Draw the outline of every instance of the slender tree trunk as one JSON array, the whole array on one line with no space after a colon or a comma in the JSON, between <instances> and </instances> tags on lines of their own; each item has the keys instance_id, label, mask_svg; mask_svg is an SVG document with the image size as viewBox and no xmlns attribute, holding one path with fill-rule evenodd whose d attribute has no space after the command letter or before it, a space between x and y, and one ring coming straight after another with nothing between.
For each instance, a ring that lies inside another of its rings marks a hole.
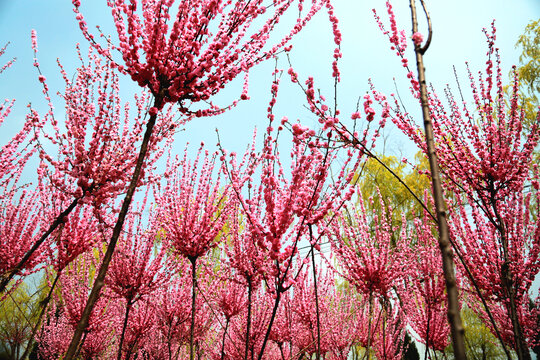
<instances>
[{"instance_id":1,"label":"slender tree trunk","mask_svg":"<svg viewBox=\"0 0 540 360\"><path fill-rule=\"evenodd\" d=\"M314 252L316 251L313 245L311 247L311 253L313 268L314 287L315 297L316 309L317 331L317 347L316 360L320 360L321 344L320 323L319 304L318 300L317 281ZM311 241L313 241L312 225L310 223L309 229Z\"/></svg>"},{"instance_id":2,"label":"slender tree trunk","mask_svg":"<svg viewBox=\"0 0 540 360\"><path fill-rule=\"evenodd\" d=\"M248 360L249 342L250 334L251 318L252 296L252 282L250 277L247 278L248 286L248 308L246 328L246 334L245 353L244 360Z\"/></svg>"},{"instance_id":3,"label":"slender tree trunk","mask_svg":"<svg viewBox=\"0 0 540 360\"><path fill-rule=\"evenodd\" d=\"M449 230L446 215L446 205L443 196L439 166L435 148L432 121L429 107L423 59L423 54L427 49L428 44L423 48L415 44L415 50L418 74L418 80L420 87L420 97L424 122L428 160L429 160L432 182L432 186L433 194L436 210L439 234L439 245L441 252L443 267L447 293L448 307L448 317L450 325L455 359L460 360L466 359L464 336L464 329L461 318L460 313L457 283L454 266L453 253L449 238ZM410 0L413 28L413 33L418 32L418 26L416 14L415 0ZM427 11L429 30L431 38L431 23Z\"/></svg>"},{"instance_id":4,"label":"slender tree trunk","mask_svg":"<svg viewBox=\"0 0 540 360\"><path fill-rule=\"evenodd\" d=\"M138 335L135 339L129 346L127 351L125 357L126 360L129 360L132 352L133 352L133 350L137 344L140 338L140 335ZM138 357L138 354L135 354L135 359L139 358Z\"/></svg>"},{"instance_id":5,"label":"slender tree trunk","mask_svg":"<svg viewBox=\"0 0 540 360\"><path fill-rule=\"evenodd\" d=\"M79 358L78 357L83 347L88 334L88 332L85 328L84 332L84 336L83 334L82 339L78 345L76 350L75 357L75 358Z\"/></svg>"},{"instance_id":6,"label":"slender tree trunk","mask_svg":"<svg viewBox=\"0 0 540 360\"><path fill-rule=\"evenodd\" d=\"M118 239L120 235L134 194L137 186L142 168L148 151L148 147L155 123L157 118L157 114L152 114L149 119L143 139L134 172L131 180L114 228L113 233L90 294L80 320L66 354L63 360L73 360L78 344L84 331L87 327L92 310L99 297L101 289L104 285L104 280L116 246ZM162 102L162 96L157 96L154 101L154 107L161 108Z\"/></svg>"},{"instance_id":7,"label":"slender tree trunk","mask_svg":"<svg viewBox=\"0 0 540 360\"><path fill-rule=\"evenodd\" d=\"M167 334L167 338L168 344L167 342L168 348L168 354L169 356L168 360L172 360L172 338L171 334L172 324L172 320L169 326Z\"/></svg>"},{"instance_id":8,"label":"slender tree trunk","mask_svg":"<svg viewBox=\"0 0 540 360\"><path fill-rule=\"evenodd\" d=\"M278 288L276 288L276 297L269 324L264 338L258 358L258 360L262 360L265 348L269 338L272 326L276 316L280 301L281 297L281 290L278 286Z\"/></svg>"},{"instance_id":9,"label":"slender tree trunk","mask_svg":"<svg viewBox=\"0 0 540 360\"><path fill-rule=\"evenodd\" d=\"M189 259L192 265L192 292L191 315L190 338L190 360L194 360L195 353L194 340L195 321L196 309L196 285L197 287L196 280L196 262L197 258L195 257Z\"/></svg>"},{"instance_id":10,"label":"slender tree trunk","mask_svg":"<svg viewBox=\"0 0 540 360\"><path fill-rule=\"evenodd\" d=\"M129 313L132 306L132 302L131 299L127 299L125 316L123 326L120 339L118 352L117 359L120 360L122 359L122 348L124 340L126 328L127 328Z\"/></svg>"},{"instance_id":11,"label":"slender tree trunk","mask_svg":"<svg viewBox=\"0 0 540 360\"><path fill-rule=\"evenodd\" d=\"M431 307L426 300L427 314L426 334L426 345L425 354L424 358L426 359L427 357L430 344L429 340L430 336L430 327Z\"/></svg>"},{"instance_id":12,"label":"slender tree trunk","mask_svg":"<svg viewBox=\"0 0 540 360\"><path fill-rule=\"evenodd\" d=\"M285 357L283 349L283 343L279 343L278 346L280 350L281 358L282 360L286 360Z\"/></svg>"},{"instance_id":13,"label":"slender tree trunk","mask_svg":"<svg viewBox=\"0 0 540 360\"><path fill-rule=\"evenodd\" d=\"M387 323L388 313L386 308L385 310L383 322L383 344L386 344L386 335ZM383 346L383 358L387 360L386 347L387 346Z\"/></svg>"},{"instance_id":14,"label":"slender tree trunk","mask_svg":"<svg viewBox=\"0 0 540 360\"><path fill-rule=\"evenodd\" d=\"M229 324L229 320L227 317L226 321L226 325L224 331L222 342L221 355L221 360L224 360L225 354L225 344L226 336Z\"/></svg>"},{"instance_id":15,"label":"slender tree trunk","mask_svg":"<svg viewBox=\"0 0 540 360\"><path fill-rule=\"evenodd\" d=\"M173 358L178 360L179 358L180 353L181 349L181 345L179 344L177 344L176 348L176 352L174 356L175 357Z\"/></svg>"},{"instance_id":16,"label":"slender tree trunk","mask_svg":"<svg viewBox=\"0 0 540 360\"><path fill-rule=\"evenodd\" d=\"M371 338L372 336L371 331L373 312L373 295L371 290L370 289L369 302L369 310L368 331L368 336L367 340L365 357L368 360L370 359L370 354L369 354L371 343Z\"/></svg>"}]
</instances>

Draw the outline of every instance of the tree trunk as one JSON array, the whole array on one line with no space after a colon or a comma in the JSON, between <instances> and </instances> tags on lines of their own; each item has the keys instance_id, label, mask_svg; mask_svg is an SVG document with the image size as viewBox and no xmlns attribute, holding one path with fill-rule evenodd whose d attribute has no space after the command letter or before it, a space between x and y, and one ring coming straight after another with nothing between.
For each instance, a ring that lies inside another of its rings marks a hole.
<instances>
[{"instance_id":1,"label":"tree trunk","mask_svg":"<svg viewBox=\"0 0 540 360\"><path fill-rule=\"evenodd\" d=\"M225 356L225 344L226 336L229 324L229 320L227 317L226 321L226 325L224 331L222 342L221 353L221 360L224 360Z\"/></svg>"},{"instance_id":2,"label":"tree trunk","mask_svg":"<svg viewBox=\"0 0 540 360\"><path fill-rule=\"evenodd\" d=\"M197 258L189 258L192 265L192 292L191 315L190 338L190 360L194 360L195 351L194 344L194 331L195 327L196 303L196 262Z\"/></svg>"},{"instance_id":3,"label":"tree trunk","mask_svg":"<svg viewBox=\"0 0 540 360\"><path fill-rule=\"evenodd\" d=\"M280 301L281 295L281 290L279 287L275 289L276 293L276 297L273 309L268 327L261 348L258 358L258 360L262 360L266 344L267 344L270 334L272 326L276 316Z\"/></svg>"},{"instance_id":4,"label":"tree trunk","mask_svg":"<svg viewBox=\"0 0 540 360\"><path fill-rule=\"evenodd\" d=\"M442 261L447 293L448 307L448 317L450 325L455 359L460 360L466 359L464 336L464 329L460 314L457 283L455 274L453 252L449 238L449 230L446 215L446 205L443 196L442 187L440 179L440 172L435 148L432 121L429 108L424 66L423 61L423 54L427 49L428 44L423 49L419 45L415 44L415 51L420 89L420 97L424 122L427 152L430 167L432 182L432 188L436 211L439 235L439 247L441 251ZM410 0L410 4L413 27L413 33L418 33L418 26L416 14L415 0ZM431 37L431 24L427 10L426 15L428 18L429 32ZM423 0L421 0L423 6Z\"/></svg>"},{"instance_id":5,"label":"tree trunk","mask_svg":"<svg viewBox=\"0 0 540 360\"><path fill-rule=\"evenodd\" d=\"M246 330L246 334L245 353L244 360L248 360L249 342L250 333L251 319L252 296L252 282L250 277L247 278L248 286L248 302Z\"/></svg>"},{"instance_id":6,"label":"tree trunk","mask_svg":"<svg viewBox=\"0 0 540 360\"><path fill-rule=\"evenodd\" d=\"M132 306L132 302L131 299L127 299L125 316L119 344L118 354L117 356L117 360L121 360L122 358L122 348L124 340L126 328L128 323L129 313Z\"/></svg>"},{"instance_id":7,"label":"tree trunk","mask_svg":"<svg viewBox=\"0 0 540 360\"><path fill-rule=\"evenodd\" d=\"M316 360L320 360L321 344L320 323L319 304L318 300L317 281L314 252L316 251L312 243L311 249L311 253L313 268L314 287L315 297L316 312L317 328L317 347ZM312 226L310 223L309 228L310 236L310 240L313 241L313 235Z\"/></svg>"}]
</instances>

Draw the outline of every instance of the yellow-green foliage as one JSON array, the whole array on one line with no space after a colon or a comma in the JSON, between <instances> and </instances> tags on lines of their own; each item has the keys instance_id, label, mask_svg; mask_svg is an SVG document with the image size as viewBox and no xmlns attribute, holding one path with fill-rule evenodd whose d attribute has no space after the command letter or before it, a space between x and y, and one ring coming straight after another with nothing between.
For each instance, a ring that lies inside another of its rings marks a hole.
<instances>
[{"instance_id":1,"label":"yellow-green foliage","mask_svg":"<svg viewBox=\"0 0 540 360\"><path fill-rule=\"evenodd\" d=\"M32 329L38 318L40 309L39 304L40 299L30 294L28 287L25 283L22 283L3 300L0 304L0 356L6 356L11 359L15 359L21 356L32 333Z\"/></svg>"},{"instance_id":2,"label":"yellow-green foliage","mask_svg":"<svg viewBox=\"0 0 540 360\"><path fill-rule=\"evenodd\" d=\"M380 192L382 203L386 209L391 207L393 211L392 218L392 222L393 226L398 226L401 222L403 214L408 222L415 217L422 215L422 207L407 188L413 191L419 199L424 200L424 191L430 189L430 180L428 176L423 174L419 174L419 170L422 171L427 170L429 166L426 158L420 152L415 155L416 167L412 169L404 163L394 156L379 155L378 158L402 180L403 184L392 174L379 163L376 159L370 158L357 176L359 178L357 183L365 204L367 210L379 214L381 213L381 201L379 201L378 192ZM371 197L375 201L368 201Z\"/></svg>"},{"instance_id":3,"label":"yellow-green foliage","mask_svg":"<svg viewBox=\"0 0 540 360\"><path fill-rule=\"evenodd\" d=\"M535 21L531 21L526 27L523 34L519 38L515 46L521 48L522 52L519 59L521 64L516 68L520 79L520 90L527 121L526 125L530 126L537 118L538 108L540 104L538 96L540 92L540 19Z\"/></svg>"},{"instance_id":4,"label":"yellow-green foliage","mask_svg":"<svg viewBox=\"0 0 540 360\"><path fill-rule=\"evenodd\" d=\"M470 308L464 307L461 312L463 322L465 329L465 340L467 359L491 359L495 360L500 359L508 359L499 342L496 338L484 324L481 320ZM446 354L449 359L453 358L453 352L451 344L445 351Z\"/></svg>"},{"instance_id":5,"label":"yellow-green foliage","mask_svg":"<svg viewBox=\"0 0 540 360\"><path fill-rule=\"evenodd\" d=\"M523 34L519 38L515 46L523 49L519 59L521 64L518 69L522 85L526 86L529 93L536 100L538 100L537 96L540 91L540 19L531 22L527 25Z\"/></svg>"}]
</instances>

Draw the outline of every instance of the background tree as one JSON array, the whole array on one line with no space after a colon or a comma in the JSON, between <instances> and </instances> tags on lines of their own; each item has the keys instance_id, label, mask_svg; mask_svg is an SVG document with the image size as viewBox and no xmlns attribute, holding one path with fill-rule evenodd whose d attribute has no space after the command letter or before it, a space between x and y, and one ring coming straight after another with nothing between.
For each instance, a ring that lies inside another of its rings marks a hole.
<instances>
[{"instance_id":1,"label":"background tree","mask_svg":"<svg viewBox=\"0 0 540 360\"><path fill-rule=\"evenodd\" d=\"M10 291L6 299L0 303L0 359L4 359L17 360L21 359L30 339L34 325L38 318L40 310L39 292L33 295L29 294L29 286L23 283L14 290Z\"/></svg>"},{"instance_id":2,"label":"background tree","mask_svg":"<svg viewBox=\"0 0 540 360\"><path fill-rule=\"evenodd\" d=\"M498 360L508 359L507 356L494 335L479 317L475 313L471 308L466 306L462 308L462 315L466 331L465 332L465 342L468 359L479 360L489 359ZM453 359L453 350L450 344L445 350L445 355Z\"/></svg>"},{"instance_id":3,"label":"background tree","mask_svg":"<svg viewBox=\"0 0 540 360\"><path fill-rule=\"evenodd\" d=\"M540 93L540 19L529 23L526 27L523 34L521 35L516 43L516 48L520 48L522 52L519 58L520 64L517 68L517 72L520 78L521 94L525 111L525 116L527 120L526 125L530 126L536 119L539 105L540 105L538 96Z\"/></svg>"},{"instance_id":4,"label":"background tree","mask_svg":"<svg viewBox=\"0 0 540 360\"><path fill-rule=\"evenodd\" d=\"M381 204L385 207L386 214L392 216L391 223L394 228L401 227L403 216L410 226L414 218L423 213L422 207L410 192L423 199L423 193L430 188L429 177L426 173L429 165L422 153L418 152L412 165L406 159L400 160L395 156L380 154L368 158L353 181L357 183L359 192L363 199L364 205L367 211L381 214ZM369 201L369 198L376 198L380 196L380 201ZM394 174L389 172L386 168L387 166ZM384 163L384 167L380 162Z\"/></svg>"},{"instance_id":5,"label":"background tree","mask_svg":"<svg viewBox=\"0 0 540 360\"><path fill-rule=\"evenodd\" d=\"M159 209L159 220L164 232L170 250L177 255L189 260L191 264L192 286L190 352L190 359L193 360L195 355L194 340L197 285L197 261L217 245L222 238L219 236L230 217L232 211L237 210L234 202L228 199L229 191L229 186L221 187L222 166L214 171L217 158L217 153L209 155L207 151L203 152L201 147L194 162L187 160L187 150L182 160L176 160L167 171L168 184L157 202Z\"/></svg>"}]
</instances>

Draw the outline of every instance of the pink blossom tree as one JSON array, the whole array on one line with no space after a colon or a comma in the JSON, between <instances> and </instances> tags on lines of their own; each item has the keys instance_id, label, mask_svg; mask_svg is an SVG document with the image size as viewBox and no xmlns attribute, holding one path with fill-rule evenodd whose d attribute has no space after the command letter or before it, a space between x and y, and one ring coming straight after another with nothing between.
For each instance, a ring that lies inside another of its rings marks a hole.
<instances>
[{"instance_id":1,"label":"pink blossom tree","mask_svg":"<svg viewBox=\"0 0 540 360\"><path fill-rule=\"evenodd\" d=\"M44 252L49 259L45 258L41 261L49 265L46 269L50 288L46 297L40 303L42 309L33 328L29 343L22 357L24 358L30 352L35 335L41 325L41 321L46 312L49 303L53 296L57 284L65 268L80 256L94 248L103 242L107 232L105 228L99 224L98 220L94 216L94 207L87 205L83 205L64 218L64 222L55 230L51 236L50 243ZM49 273L54 273L52 283L49 277Z\"/></svg>"},{"instance_id":2,"label":"pink blossom tree","mask_svg":"<svg viewBox=\"0 0 540 360\"><path fill-rule=\"evenodd\" d=\"M132 145L140 140L145 113L144 109L147 95L143 94L135 98L136 107L133 124L129 122L132 112L128 103L122 105L119 94L118 76L114 73L109 63L102 60L90 51L87 60L83 60L83 56L79 50L79 57L82 64L77 70L74 79L69 78L63 67L59 64L65 84L65 91L60 95L65 102L66 120L63 127L57 122L45 77L40 75L44 94L49 103L49 111L42 116L35 110L31 109L25 123L34 133L33 141L41 160L38 170L39 190L42 196L43 207L51 210L39 233L22 258L10 268L9 274L2 279L0 291L5 287L11 278L19 273L26 263L54 231L65 222L68 215L82 204L93 205L96 214L101 213L101 217L105 217L107 208L114 207L112 200L127 190L126 185L134 167L137 154ZM166 134L162 132L170 126L166 121L172 117L169 111L158 118L158 130L149 145L154 155L146 160L143 167L148 170L164 151L157 148L157 141ZM33 32L33 45L37 54L37 39ZM45 126L52 126L52 134L44 130ZM12 149L13 143L6 147L8 155ZM58 150L56 155L51 155L51 148ZM35 66L39 69L36 54Z\"/></svg>"},{"instance_id":3,"label":"pink blossom tree","mask_svg":"<svg viewBox=\"0 0 540 360\"><path fill-rule=\"evenodd\" d=\"M414 222L414 227L410 230L415 234L410 236L415 243L408 253L410 268L409 276L405 280L405 286L401 288L400 297L404 314L407 322L418 336L419 340L429 349L436 351L444 351L448 344L450 330L447 318L447 304L445 300L445 286L444 279L439 251L436 246L436 239L434 238L432 224L417 218Z\"/></svg>"},{"instance_id":4,"label":"pink blossom tree","mask_svg":"<svg viewBox=\"0 0 540 360\"><path fill-rule=\"evenodd\" d=\"M353 293L346 290L338 290L335 278L336 274L332 269L319 270L317 278L318 282L317 290L318 306L314 308L315 300L315 279L309 276L309 269L305 269L298 277L294 287L291 302L292 314L290 322L291 342L294 346L294 351L299 355L304 354L308 358L312 358L314 354L324 359L330 358L335 359L347 359L351 348L358 340L359 334L358 323L362 313L358 307L358 299Z\"/></svg>"},{"instance_id":5,"label":"pink blossom tree","mask_svg":"<svg viewBox=\"0 0 540 360\"><path fill-rule=\"evenodd\" d=\"M158 291L168 283L173 275L175 270L171 261L166 258L167 247L164 241L157 247L155 242L160 236L155 223L151 223L146 227L139 215L145 210L146 198L138 212L129 214L124 236L119 239L118 247L111 263L106 282L112 292L119 298L125 299L125 313L118 348L118 360L124 358L128 359L138 337L148 330L143 325L150 323L148 312L152 312L153 304L144 299L154 292ZM142 300L147 302L137 307L139 328L136 332L134 328L129 328L131 339L124 348L124 337L128 328L130 312L134 305ZM151 213L150 218L155 215Z\"/></svg>"},{"instance_id":6,"label":"pink blossom tree","mask_svg":"<svg viewBox=\"0 0 540 360\"><path fill-rule=\"evenodd\" d=\"M99 271L83 317L71 344L66 359L71 360L85 327L92 307L97 299L133 196L148 152L153 150L148 146L153 133L158 112L168 103L179 103L182 111L187 112L185 103L207 101L240 73L247 73L250 68L275 54L297 33L328 0L313 1L307 11L303 10L304 0L299 0L299 14L293 28L281 41L270 47L266 47L270 34L283 14L293 5L293 0L274 1L271 12L262 1L240 1L235 3L212 0L200 0L192 3L180 2L170 28L169 23L175 2L171 0L141 0L141 2L109 1L108 5L111 9L118 36L118 44L109 43L103 47L89 31L80 9L81 0L73 0L74 10L82 32L96 50L111 62L119 72L127 74L142 87L147 88L154 98L153 103L148 112L149 117L134 170L106 253ZM220 113L220 109L210 103L209 107L196 112L200 116ZM249 30L255 19L264 17L262 28L250 34ZM117 54L121 54L122 62L115 60ZM247 98L245 91L241 97Z\"/></svg>"},{"instance_id":7,"label":"pink blossom tree","mask_svg":"<svg viewBox=\"0 0 540 360\"><path fill-rule=\"evenodd\" d=\"M458 194L457 210L452 212L452 236L471 284L476 286L475 293L481 299L490 301L494 289L498 289L496 297L506 312L512 328L513 339L509 344L515 349L519 359L531 359L525 341L530 335L523 333L527 326L520 309L525 308L532 279L539 271L538 255L539 243L535 224L528 208L531 197L523 195L527 183L536 184L535 175L531 176L532 153L538 141L539 133L538 126L534 123L527 133L522 126L524 115L519 103L518 78L514 77L511 95L507 102L504 94L499 55L495 45L495 28L493 24L491 33L485 31L488 43L486 73L479 72L477 81L469 70L473 101L472 109L462 98L462 104L447 90L448 107L444 105L434 90L426 94L426 105L433 120L433 140L440 162L445 189ZM422 132L403 111L399 110L393 120L424 152L433 151L426 148ZM493 329L498 326L490 314ZM477 264L483 264L479 273ZM490 313L490 309L485 307L485 313Z\"/></svg>"},{"instance_id":8,"label":"pink blossom tree","mask_svg":"<svg viewBox=\"0 0 540 360\"><path fill-rule=\"evenodd\" d=\"M301 238L308 235L308 224L316 224L323 219L325 215L335 207L341 206L346 199L352 197L352 192L344 191L348 183L344 170L339 175L339 180L327 188L326 183L331 163L335 154L326 154L317 147L318 140L313 140L308 147L304 142L312 136L301 125L295 124L293 147L291 154L293 161L291 168L291 180L286 178L282 169L275 141L269 128L265 141L261 161L255 158L249 161L246 169L239 168L233 156L230 172L234 190L249 224L248 229L251 233L248 238L255 242L259 252L263 251L270 261L265 267L266 271L263 277L271 292L275 293L274 309L259 357L261 359L272 328L273 321L277 313L282 294L289 289L293 282L292 263L297 251L297 245ZM252 188L252 175L260 164L262 168L261 185L254 190L250 190L250 198L244 197L241 187Z\"/></svg>"},{"instance_id":9,"label":"pink blossom tree","mask_svg":"<svg viewBox=\"0 0 540 360\"><path fill-rule=\"evenodd\" d=\"M225 343L224 359L230 360L237 359L255 359L260 354L271 317L274 300L269 292L265 291L262 286L252 290L251 298L250 321L250 331L246 332L247 315L247 311L243 311L231 319L227 336L230 340ZM270 353L266 353L265 358L270 357Z\"/></svg>"},{"instance_id":10,"label":"pink blossom tree","mask_svg":"<svg viewBox=\"0 0 540 360\"><path fill-rule=\"evenodd\" d=\"M386 208L381 205L382 213L369 216L365 210L362 198L359 197L359 208L354 210L348 217L344 212L333 222L330 234L332 246L339 264L344 270L344 277L361 293L368 297L369 315L369 321L367 333L366 352L369 354L377 324L372 323L375 306L374 300L380 299L384 304L388 304L389 300L394 297L392 293L395 287L404 280L407 275L406 249L407 245L407 239L403 232L394 244L393 235L396 230L391 226L391 216L386 216Z\"/></svg>"},{"instance_id":11,"label":"pink blossom tree","mask_svg":"<svg viewBox=\"0 0 540 360\"><path fill-rule=\"evenodd\" d=\"M155 302L156 298L155 296L148 296L141 299L132 305L129 318L126 315L125 319L128 319L127 325L123 325L123 332L121 335L121 340L118 345L118 352L123 354L123 359L130 359L135 357L144 356L145 352L144 350L148 342L151 341L150 332L155 330L156 317L158 313Z\"/></svg>"},{"instance_id":12,"label":"pink blossom tree","mask_svg":"<svg viewBox=\"0 0 540 360\"><path fill-rule=\"evenodd\" d=\"M301 239L306 238L316 247L325 231L321 231L316 237L310 235L310 228L325 222L325 217L330 213L337 210L352 197L354 190L349 185L355 171L360 163L360 158L354 159L349 151L346 156L346 160L340 168L336 178L330 179L331 166L339 154L339 147L335 147L335 139L323 129L318 133L298 123L291 124L285 116L276 130L274 126L275 116L272 111L276 103L280 80L278 76L279 71L276 67L274 71L274 79L271 89L272 96L267 111L269 122L264 138L262 151L258 154L252 145L239 163L235 153L227 155L226 151L222 149L222 161L229 161L227 169L232 188L239 202L240 210L248 224L247 228L251 234L247 237L255 243L259 251L264 252L269 262L265 267L264 282L275 295L274 306L267 331L258 358L262 359L280 303L282 294L288 290L294 282L293 261L297 253L297 245ZM277 141L285 127L290 129L293 137L290 153L291 162L290 174L285 174ZM259 185L254 184L253 176L258 170L262 174Z\"/></svg>"},{"instance_id":13,"label":"pink blossom tree","mask_svg":"<svg viewBox=\"0 0 540 360\"><path fill-rule=\"evenodd\" d=\"M402 258L405 253L407 238L400 236L395 244L392 237L396 229L390 225L386 211L382 206L382 214L375 214L369 218L364 206L362 198L360 196L358 207L348 217L344 212L332 225L331 237L333 249L339 263L345 270L345 276L361 293L371 296L389 297L394 286L406 276L406 265Z\"/></svg>"},{"instance_id":14,"label":"pink blossom tree","mask_svg":"<svg viewBox=\"0 0 540 360\"><path fill-rule=\"evenodd\" d=\"M534 346L534 339L538 332L537 323L538 309L530 307L531 285L538 273L539 261L539 225L531 211L537 211L538 193L535 191L526 195L522 193L510 193L497 208L503 222L505 231L502 236L499 229L482 211L477 204L468 202L466 206L460 198L454 220L450 223L452 230L461 241L465 262L464 266L468 267L478 288L473 297L469 299L470 305L491 330L500 337L505 343L518 352L516 332L521 331L524 349ZM509 289L504 276L505 263L509 264L508 269L511 273L514 285ZM505 262L501 242L503 236L507 242L508 262ZM487 308L474 305L482 300L486 303ZM509 290L513 292L513 302L509 297ZM517 326L521 329L516 331Z\"/></svg>"},{"instance_id":15,"label":"pink blossom tree","mask_svg":"<svg viewBox=\"0 0 540 360\"><path fill-rule=\"evenodd\" d=\"M228 333L230 323L232 318L238 316L244 309L247 303L245 287L233 278L221 281L223 287L219 292L217 300L217 307L225 319L225 323L221 345L220 359L224 360L226 356L225 351L225 345Z\"/></svg>"},{"instance_id":16,"label":"pink blossom tree","mask_svg":"<svg viewBox=\"0 0 540 360\"><path fill-rule=\"evenodd\" d=\"M395 306L394 308L386 307L381 315L374 338L373 348L377 359L402 359L405 349L403 340L405 335L405 323L403 319L403 315L399 306Z\"/></svg>"},{"instance_id":17,"label":"pink blossom tree","mask_svg":"<svg viewBox=\"0 0 540 360\"><path fill-rule=\"evenodd\" d=\"M189 333L191 313L190 302L191 293L190 278L190 270L188 265L181 268L181 277L173 278L170 286L159 293L157 304L158 314L158 321L157 326L160 336L157 340L157 345L161 349L162 357L169 359L174 359L178 357L178 353L183 345L189 341Z\"/></svg>"},{"instance_id":18,"label":"pink blossom tree","mask_svg":"<svg viewBox=\"0 0 540 360\"><path fill-rule=\"evenodd\" d=\"M94 270L96 260L93 254L87 253L76 261L67 266L60 282L60 296L50 310L48 318L41 329L38 338L39 347L44 357L54 359L65 353L69 345L69 341L81 317L91 282L91 274ZM79 355L85 359L100 357L106 358L112 343L111 332L117 328L118 323L119 307L112 301L105 297L101 297L92 314L90 325L84 335L84 340L78 350Z\"/></svg>"},{"instance_id":19,"label":"pink blossom tree","mask_svg":"<svg viewBox=\"0 0 540 360\"><path fill-rule=\"evenodd\" d=\"M241 219L242 214L239 210L230 220L229 225L229 232L230 240L222 243L225 257L224 261L231 274L231 280L248 289L246 302L247 312L245 316L245 333L244 359L248 358L249 346L251 327L252 313L253 295L257 290L263 280L269 266L271 266L271 261L268 252L262 251L257 244L257 239L256 232L251 229L251 224L247 221Z\"/></svg>"},{"instance_id":20,"label":"pink blossom tree","mask_svg":"<svg viewBox=\"0 0 540 360\"><path fill-rule=\"evenodd\" d=\"M159 208L160 223L170 248L177 255L189 260L191 264L192 286L192 305L190 347L190 359L194 358L194 337L197 278L197 260L217 245L220 239L220 233L224 230L224 226L231 216L230 212L235 209L234 203L229 200L229 192L227 187L222 188L219 178L222 168L215 174L214 170L217 154L210 156L207 151L201 158L202 147L193 163L187 159L187 148L182 161L176 160L165 175L169 181L157 202ZM179 168L181 172L176 172L175 168Z\"/></svg>"}]
</instances>

